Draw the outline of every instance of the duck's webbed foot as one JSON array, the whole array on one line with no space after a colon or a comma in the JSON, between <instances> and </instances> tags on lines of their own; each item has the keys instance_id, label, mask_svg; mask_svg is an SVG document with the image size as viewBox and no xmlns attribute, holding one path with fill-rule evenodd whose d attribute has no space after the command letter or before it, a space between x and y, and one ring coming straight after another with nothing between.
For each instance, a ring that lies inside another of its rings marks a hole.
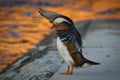
<instances>
[{"instance_id":1,"label":"duck's webbed foot","mask_svg":"<svg viewBox=\"0 0 120 80\"><path fill-rule=\"evenodd\" d=\"M68 66L68 68L66 72L62 73L59 74L68 75L72 75L73 73L73 66L71 65L72 66Z\"/></svg>"}]
</instances>

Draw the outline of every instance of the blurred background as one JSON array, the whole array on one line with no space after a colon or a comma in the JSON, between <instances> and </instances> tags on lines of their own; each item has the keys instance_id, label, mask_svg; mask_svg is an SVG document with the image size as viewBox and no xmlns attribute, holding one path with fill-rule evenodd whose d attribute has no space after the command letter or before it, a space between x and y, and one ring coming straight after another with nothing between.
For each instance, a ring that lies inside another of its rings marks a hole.
<instances>
[{"instance_id":1,"label":"blurred background","mask_svg":"<svg viewBox=\"0 0 120 80\"><path fill-rule=\"evenodd\" d=\"M8 65L14 61L19 57L23 55L31 49L36 47L37 43L38 43L46 37L46 36L51 34L52 32L49 27L52 25L45 19L41 16L39 15L38 10L39 7L49 10L57 12L67 16L71 18L74 22L81 21L89 20L104 19L111 19L115 18L116 19L120 19L120 0L0 0L0 71L1 71Z\"/></svg>"}]
</instances>

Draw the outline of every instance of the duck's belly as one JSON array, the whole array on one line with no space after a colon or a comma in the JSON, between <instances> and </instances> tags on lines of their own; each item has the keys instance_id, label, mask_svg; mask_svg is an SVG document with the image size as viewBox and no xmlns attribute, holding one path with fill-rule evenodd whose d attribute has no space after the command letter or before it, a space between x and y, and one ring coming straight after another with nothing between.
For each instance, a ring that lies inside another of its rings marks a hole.
<instances>
[{"instance_id":1,"label":"duck's belly","mask_svg":"<svg viewBox=\"0 0 120 80\"><path fill-rule=\"evenodd\" d=\"M64 61L69 65L74 65L74 62L68 51L66 46L62 43L59 37L57 37L57 47L60 54Z\"/></svg>"}]
</instances>

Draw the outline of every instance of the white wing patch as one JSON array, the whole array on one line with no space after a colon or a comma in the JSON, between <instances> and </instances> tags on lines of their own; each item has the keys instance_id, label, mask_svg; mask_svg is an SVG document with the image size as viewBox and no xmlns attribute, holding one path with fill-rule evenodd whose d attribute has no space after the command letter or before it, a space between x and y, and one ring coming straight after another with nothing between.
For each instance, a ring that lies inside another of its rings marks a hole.
<instances>
[{"instance_id":1,"label":"white wing patch","mask_svg":"<svg viewBox=\"0 0 120 80\"><path fill-rule=\"evenodd\" d=\"M53 23L58 24L64 21L70 23L70 24L72 23L67 20L63 18L58 18L60 17L56 18L53 22Z\"/></svg>"}]
</instances>

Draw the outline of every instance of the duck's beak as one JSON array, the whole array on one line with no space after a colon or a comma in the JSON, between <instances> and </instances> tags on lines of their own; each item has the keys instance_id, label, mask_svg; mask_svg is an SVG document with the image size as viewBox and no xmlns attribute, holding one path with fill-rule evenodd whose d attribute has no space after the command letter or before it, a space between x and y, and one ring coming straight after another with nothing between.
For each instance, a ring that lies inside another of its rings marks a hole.
<instances>
[{"instance_id":1,"label":"duck's beak","mask_svg":"<svg viewBox=\"0 0 120 80\"><path fill-rule=\"evenodd\" d=\"M49 28L52 29L53 29L57 27L58 25L53 23L51 27Z\"/></svg>"}]
</instances>

